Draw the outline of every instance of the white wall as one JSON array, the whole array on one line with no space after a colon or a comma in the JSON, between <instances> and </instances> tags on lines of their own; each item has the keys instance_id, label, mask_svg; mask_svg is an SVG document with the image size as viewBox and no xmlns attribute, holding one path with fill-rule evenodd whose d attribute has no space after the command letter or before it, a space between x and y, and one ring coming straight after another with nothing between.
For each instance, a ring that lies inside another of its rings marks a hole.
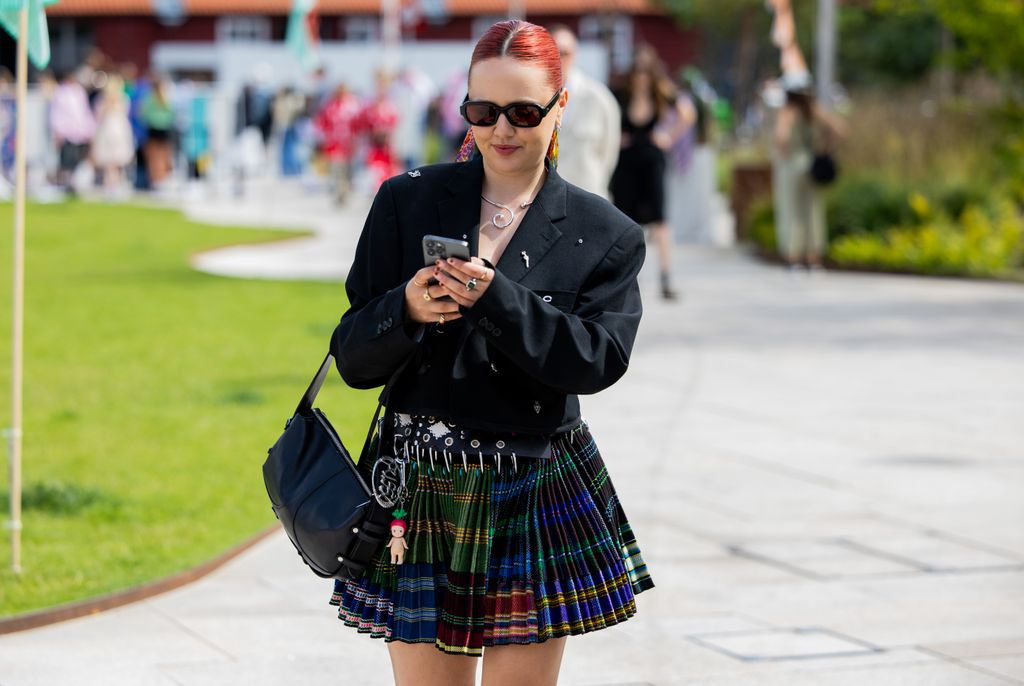
<instances>
[{"instance_id":1,"label":"white wall","mask_svg":"<svg viewBox=\"0 0 1024 686\"><path fill-rule=\"evenodd\" d=\"M295 57L282 42L235 42L229 43L159 42L151 49L151 65L159 71L168 72L183 69L209 69L215 73L219 88L229 94L236 94L244 82L258 80L270 87L285 85L306 86L309 80ZM385 62L386 56L381 43L323 42L319 49L330 83L343 81L356 90L366 92L372 90L375 70ZM414 65L432 76L439 85L444 83L451 74L464 71L468 66L472 48L471 41L404 42L396 59L399 66ZM577 61L580 69L603 82L608 76L608 59L605 48L597 43L582 42L580 46Z\"/></svg>"}]
</instances>

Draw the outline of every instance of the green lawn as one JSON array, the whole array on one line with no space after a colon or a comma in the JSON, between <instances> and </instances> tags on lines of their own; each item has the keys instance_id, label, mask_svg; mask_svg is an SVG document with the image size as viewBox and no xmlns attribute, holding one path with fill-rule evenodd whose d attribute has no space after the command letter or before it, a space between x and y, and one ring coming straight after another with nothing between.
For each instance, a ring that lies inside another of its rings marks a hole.
<instances>
[{"instance_id":1,"label":"green lawn","mask_svg":"<svg viewBox=\"0 0 1024 686\"><path fill-rule=\"evenodd\" d=\"M10 535L6 528L0 541L0 617L127 588L190 567L214 557L275 522L262 481L261 464L325 352L332 329L346 305L342 284L290 283L221 278L192 271L188 255L217 245L292 237L295 233L192 224L174 210L75 203L28 207L24 452L23 572L18 576L10 570ZM0 272L0 426L10 425L11 205L1 205ZM334 373L319 402L351 444L362 440L376 394L348 390ZM0 476L4 522L9 517L7 468Z\"/></svg>"}]
</instances>

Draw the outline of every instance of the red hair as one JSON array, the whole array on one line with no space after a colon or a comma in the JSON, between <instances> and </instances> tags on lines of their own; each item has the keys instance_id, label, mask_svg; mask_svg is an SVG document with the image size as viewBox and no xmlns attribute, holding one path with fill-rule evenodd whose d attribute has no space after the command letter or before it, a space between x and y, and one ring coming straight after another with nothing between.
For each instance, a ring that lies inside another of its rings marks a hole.
<instances>
[{"instance_id":1,"label":"red hair","mask_svg":"<svg viewBox=\"0 0 1024 686\"><path fill-rule=\"evenodd\" d=\"M493 24L478 41L471 56L470 71L478 61L507 56L519 61L527 62L543 68L547 73L548 84L556 90L562 87L562 64L557 45L548 30L540 26L521 20L504 20Z\"/></svg>"}]
</instances>

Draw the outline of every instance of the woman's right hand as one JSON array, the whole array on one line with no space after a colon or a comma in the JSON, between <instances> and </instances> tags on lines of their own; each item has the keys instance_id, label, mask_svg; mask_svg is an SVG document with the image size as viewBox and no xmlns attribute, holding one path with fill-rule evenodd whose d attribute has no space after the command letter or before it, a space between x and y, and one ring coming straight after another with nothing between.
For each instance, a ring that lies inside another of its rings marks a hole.
<instances>
[{"instance_id":1,"label":"woman's right hand","mask_svg":"<svg viewBox=\"0 0 1024 686\"><path fill-rule=\"evenodd\" d=\"M419 270L407 284L405 290L405 300L406 312L411 320L422 323L441 323L441 315L445 316L443 321L450 322L461 317L458 303L439 299L444 293L444 289L441 285L427 286L429 280L435 277L437 268L433 266L428 266Z\"/></svg>"}]
</instances>

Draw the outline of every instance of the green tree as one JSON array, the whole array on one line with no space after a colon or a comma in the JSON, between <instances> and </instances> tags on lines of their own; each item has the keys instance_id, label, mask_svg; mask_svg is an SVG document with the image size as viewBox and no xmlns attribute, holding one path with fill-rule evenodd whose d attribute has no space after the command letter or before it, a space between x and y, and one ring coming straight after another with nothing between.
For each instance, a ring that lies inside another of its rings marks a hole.
<instances>
[{"instance_id":1,"label":"green tree","mask_svg":"<svg viewBox=\"0 0 1024 686\"><path fill-rule=\"evenodd\" d=\"M955 39L953 56L958 67L963 68L980 66L1018 88L1024 80L1024 0L973 0L969 3L962 0L876 0L876 8L893 16L928 15L935 17L954 34Z\"/></svg>"}]
</instances>

